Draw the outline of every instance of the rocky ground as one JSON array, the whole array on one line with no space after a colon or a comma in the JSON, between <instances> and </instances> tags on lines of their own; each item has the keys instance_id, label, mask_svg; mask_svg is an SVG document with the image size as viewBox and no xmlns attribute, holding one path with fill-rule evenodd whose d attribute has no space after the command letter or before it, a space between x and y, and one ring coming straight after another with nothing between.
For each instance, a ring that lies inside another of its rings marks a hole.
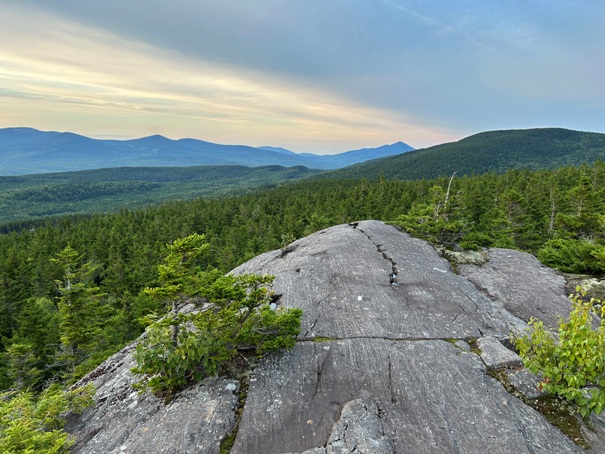
<instances>
[{"instance_id":1,"label":"rocky ground","mask_svg":"<svg viewBox=\"0 0 605 454\"><path fill-rule=\"evenodd\" d=\"M570 309L563 277L527 254L503 249L486 250L487 261L453 267L430 245L379 221L365 221L333 227L299 240L282 250L266 253L237 268L234 273L274 274L278 305L300 307L304 311L300 340L291 351L268 356L252 373L232 453L417 453L573 453L586 452L525 402L538 396L534 378L521 367L519 359L506 345L511 332L524 330L531 315L551 326ZM221 378L209 379L182 392L168 405L152 395L138 395L130 386L134 380L129 370L132 365L131 346L105 362L85 380L94 380L97 386L97 404L80 417L71 417L67 428L78 440L75 453L218 453L221 441L235 430L240 382ZM574 436L591 445L593 452L603 452L605 438L596 418L595 432L579 425Z\"/></svg>"}]
</instances>

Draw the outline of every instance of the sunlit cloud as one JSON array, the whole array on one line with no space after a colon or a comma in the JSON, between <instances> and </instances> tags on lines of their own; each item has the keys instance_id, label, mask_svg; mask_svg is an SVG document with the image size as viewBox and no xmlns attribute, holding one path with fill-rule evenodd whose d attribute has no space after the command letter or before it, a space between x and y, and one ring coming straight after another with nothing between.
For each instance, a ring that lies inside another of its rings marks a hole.
<instances>
[{"instance_id":1,"label":"sunlit cloud","mask_svg":"<svg viewBox=\"0 0 605 454\"><path fill-rule=\"evenodd\" d=\"M173 138L194 137L215 142L282 146L297 151L334 152L404 140L417 148L460 138L475 132L512 127L557 126L605 132L604 60L600 57L605 51L605 4L512 0L503 3L474 0L450 3L445 9L441 0L392 0L351 2L347 0L248 0L234 8L229 2L146 0L78 2L67 0L3 0L0 6L0 126L30 126L42 129L68 130L91 136L137 137L159 133Z\"/></svg>"},{"instance_id":2,"label":"sunlit cloud","mask_svg":"<svg viewBox=\"0 0 605 454\"><path fill-rule=\"evenodd\" d=\"M436 142L448 136L447 132L416 124L400 113L365 107L325 92L298 86L265 74L248 73L240 68L223 67L154 48L142 43L122 39L101 30L86 28L48 14L39 13L35 21L18 11L10 10L1 19L0 40L7 42L11 34L19 32L22 39L0 48L0 95L13 114L10 120L15 125L38 126L30 123L31 113L21 112L28 117L19 118L18 102L39 110L38 120L40 125L53 125L53 120L64 129L94 135L99 117L106 114L108 125L113 114L115 121L115 134L123 134L128 131L128 122L132 123L132 135L158 133L176 137L193 136L212 141L257 145L268 144L285 145L305 151L336 152L335 146L374 146L404 138L411 143ZM156 117L149 123L152 128L163 122L164 126L155 130L142 131L137 116ZM73 126L65 123L66 112L76 113ZM42 122L40 117L44 112L51 117Z\"/></svg>"}]
</instances>

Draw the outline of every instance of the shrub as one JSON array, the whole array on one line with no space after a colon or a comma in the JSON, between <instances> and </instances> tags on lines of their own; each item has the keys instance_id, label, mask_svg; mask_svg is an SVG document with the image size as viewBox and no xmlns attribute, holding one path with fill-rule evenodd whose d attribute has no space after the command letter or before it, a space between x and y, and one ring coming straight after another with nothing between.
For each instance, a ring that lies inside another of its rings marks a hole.
<instances>
[{"instance_id":1,"label":"shrub","mask_svg":"<svg viewBox=\"0 0 605 454\"><path fill-rule=\"evenodd\" d=\"M30 391L8 392L0 394L0 453L66 453L72 442L67 433L62 430L64 423L64 415L69 411L80 412L88 406L92 405L95 390L91 383L81 388L69 391L63 391L57 385L53 385L41 393L36 399Z\"/></svg>"},{"instance_id":2,"label":"shrub","mask_svg":"<svg viewBox=\"0 0 605 454\"><path fill-rule=\"evenodd\" d=\"M144 290L150 297L172 302L172 311L163 317L151 316L145 317L148 324L146 337L137 345L135 353L137 364L132 370L140 379L136 386L142 390L149 389L157 395L169 398L189 383L218 373L221 366L230 361L242 350L251 350L259 354L283 348L292 348L300 331L301 310L297 308L283 309L273 309L271 303L273 294L269 288L274 280L274 276L244 275L223 275L216 270L202 271L195 261L208 249L203 235L194 234L168 245L168 254L158 269L161 286ZM195 311L187 313L179 312L177 302L200 301L200 297L204 304Z\"/></svg>"},{"instance_id":3,"label":"shrub","mask_svg":"<svg viewBox=\"0 0 605 454\"><path fill-rule=\"evenodd\" d=\"M597 326L594 311L598 301L593 299L587 302L582 299L585 293L580 293L572 297L573 307L568 320L559 320L558 337L546 330L541 322L534 319L530 320L531 334L516 337L515 344L527 368L533 372L541 374L542 380L538 385L542 390L561 397L576 404L579 412L585 419L591 412L600 413L605 407L605 321L601 317ZM601 316L605 315L601 307Z\"/></svg>"},{"instance_id":4,"label":"shrub","mask_svg":"<svg viewBox=\"0 0 605 454\"><path fill-rule=\"evenodd\" d=\"M564 272L575 273L592 273L597 274L605 272L605 259L599 255L605 256L603 252L603 247L593 242L582 239L565 239L560 238L547 241L543 247L539 250L537 255L540 261L546 265L560 270Z\"/></svg>"},{"instance_id":5,"label":"shrub","mask_svg":"<svg viewBox=\"0 0 605 454\"><path fill-rule=\"evenodd\" d=\"M173 312L162 318L153 320L147 330L147 336L137 345L135 355L137 365L132 372L142 377L137 386L143 390L148 388L158 396L171 396L189 383L218 373L221 366L235 357L240 350L251 350L259 354L279 349L293 347L300 330L301 310L297 308L283 309L272 309L270 303L272 294L267 287L273 280L273 276L244 275L240 276L226 275L216 279L201 291L209 302L198 311L186 314ZM213 273L206 273L206 278Z\"/></svg>"}]
</instances>

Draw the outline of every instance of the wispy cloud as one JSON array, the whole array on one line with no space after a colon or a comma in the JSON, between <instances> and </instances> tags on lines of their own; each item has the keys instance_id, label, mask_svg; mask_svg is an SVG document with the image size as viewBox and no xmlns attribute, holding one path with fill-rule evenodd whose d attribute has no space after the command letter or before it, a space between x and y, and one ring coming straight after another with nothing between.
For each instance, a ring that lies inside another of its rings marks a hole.
<instances>
[{"instance_id":1,"label":"wispy cloud","mask_svg":"<svg viewBox=\"0 0 605 454\"><path fill-rule=\"evenodd\" d=\"M90 109L122 112L119 118L141 114L170 117L167 130L173 128L177 117L189 125L198 124L206 140L247 141L251 143L296 135L301 144L297 147L315 147L328 132L333 139L370 144L399 140L403 131L410 142L422 134L430 133L429 128L405 123L403 115L362 106L320 90L291 85L276 77L233 69L157 49L143 43L124 40L102 30L83 27L47 14L38 19L46 24L43 29L20 14L3 15L0 37L3 41L18 30L30 29L17 44L0 47L0 77L3 89L0 96L55 103L57 111L78 105L79 111ZM166 130L157 132L174 135L182 132ZM444 133L433 131L438 136Z\"/></svg>"},{"instance_id":2,"label":"wispy cloud","mask_svg":"<svg viewBox=\"0 0 605 454\"><path fill-rule=\"evenodd\" d=\"M3 110L0 127L19 124L97 134L192 136L214 141L280 145L304 151L336 151L402 140L421 147L482 130L506 127L531 127L537 124L600 130L605 123L602 82L605 69L601 56L605 49L605 5L589 2L567 7L561 2L513 0L504 4L477 0L449 3L445 9L441 0L360 0L250 0L234 6L224 2L145 0L91 2L15 0L0 3L0 106Z\"/></svg>"},{"instance_id":3,"label":"wispy cloud","mask_svg":"<svg viewBox=\"0 0 605 454\"><path fill-rule=\"evenodd\" d=\"M490 52L497 52L497 49L489 45L485 42L475 38L468 32L467 27L463 27L461 26L460 18L453 16L451 18L453 22L449 23L442 22L428 15L424 14L398 3L388 0L381 0L384 4L414 18L418 20L427 26L437 30L437 33L454 34L461 38L475 47L479 49L486 50ZM461 24L465 26L464 19Z\"/></svg>"}]
</instances>

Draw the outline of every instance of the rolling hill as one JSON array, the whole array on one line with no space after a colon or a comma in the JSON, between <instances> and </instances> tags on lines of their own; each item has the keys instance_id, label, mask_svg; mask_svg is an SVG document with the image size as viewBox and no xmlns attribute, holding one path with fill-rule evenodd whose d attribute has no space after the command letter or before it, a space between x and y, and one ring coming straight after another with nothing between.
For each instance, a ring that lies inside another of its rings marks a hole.
<instances>
[{"instance_id":1,"label":"rolling hill","mask_svg":"<svg viewBox=\"0 0 605 454\"><path fill-rule=\"evenodd\" d=\"M473 135L456 142L448 143L409 152L401 155L382 158L326 173L325 176L343 178L375 178L382 175L390 179L414 180L423 178L428 179L451 174L456 171L458 175L479 174L492 171L497 173L516 168L543 169L552 169L567 165L578 165L582 163L591 163L598 159L605 160L605 134L570 130L558 128L541 128L537 129L490 131Z\"/></svg>"},{"instance_id":2,"label":"rolling hill","mask_svg":"<svg viewBox=\"0 0 605 454\"><path fill-rule=\"evenodd\" d=\"M593 162L598 159L605 160L605 134L549 128L540 129L495 131L480 133L455 142L373 160L336 170L327 171L311 170L302 166L284 167L272 165L256 167L234 166L152 167L127 167L70 172L0 177L0 225L53 215L102 213L115 211L121 208L137 208L172 200L181 200L204 196L218 196L267 187L307 176L312 186L314 179L374 179L383 174L386 178L407 180L435 178L455 172L459 175L479 174L492 171L498 173L515 168L548 169ZM401 143L374 149L356 150L331 157L333 166L341 166L372 155L388 154L394 147L407 145ZM110 141L97 141L80 136L56 133L52 141L58 148L61 140L71 143L75 141L96 150L97 146ZM165 152L177 142L157 136L136 140L138 148L165 143ZM301 159L306 157L281 148L264 147L254 150ZM19 147L22 142L17 136L8 147ZM55 159L60 160L60 152L48 151ZM313 158L328 158L309 155Z\"/></svg>"},{"instance_id":3,"label":"rolling hill","mask_svg":"<svg viewBox=\"0 0 605 454\"><path fill-rule=\"evenodd\" d=\"M0 225L55 215L104 213L116 211L122 208L133 209L169 201L240 193L258 188L273 186L279 183L317 174L319 171L300 166L287 168L279 166L247 167L241 166L198 166L196 167L132 168L103 169L61 173L0 177Z\"/></svg>"},{"instance_id":4,"label":"rolling hill","mask_svg":"<svg viewBox=\"0 0 605 454\"><path fill-rule=\"evenodd\" d=\"M271 147L256 148L242 145L223 145L195 139L185 139L173 140L157 135L131 140L99 140L67 132L45 132L30 128L0 128L0 175L7 176L121 167L164 167L211 166L234 165L253 167L276 165L287 167L300 166L316 169L334 169L376 158L407 152L414 149L407 144L400 142L375 148L354 150L334 155L318 155L307 153L295 153L289 150Z\"/></svg>"}]
</instances>

